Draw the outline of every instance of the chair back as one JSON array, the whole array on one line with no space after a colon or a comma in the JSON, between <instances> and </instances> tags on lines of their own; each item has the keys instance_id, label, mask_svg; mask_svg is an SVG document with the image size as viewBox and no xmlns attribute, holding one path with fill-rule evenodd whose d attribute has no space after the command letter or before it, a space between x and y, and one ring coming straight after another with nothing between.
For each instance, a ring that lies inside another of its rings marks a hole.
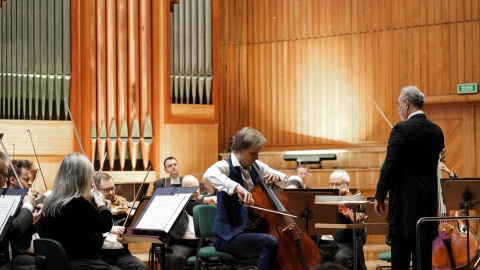
<instances>
[{"instance_id":1,"label":"chair back","mask_svg":"<svg viewBox=\"0 0 480 270\"><path fill-rule=\"evenodd\" d=\"M36 270L65 270L69 269L69 267L66 253L62 245L57 241L52 239L42 238L38 238L33 241L34 246L35 260Z\"/></svg>"},{"instance_id":2,"label":"chair back","mask_svg":"<svg viewBox=\"0 0 480 270\"><path fill-rule=\"evenodd\" d=\"M214 236L213 229L214 224L217 211L217 205L196 205L193 209L193 214L195 233L196 237L201 238L208 238Z\"/></svg>"}]
</instances>

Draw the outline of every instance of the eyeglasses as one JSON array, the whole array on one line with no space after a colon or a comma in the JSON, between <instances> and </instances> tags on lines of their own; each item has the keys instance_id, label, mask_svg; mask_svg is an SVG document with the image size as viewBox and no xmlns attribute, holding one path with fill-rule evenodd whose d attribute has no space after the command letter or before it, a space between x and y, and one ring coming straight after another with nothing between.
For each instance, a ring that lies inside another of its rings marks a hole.
<instances>
[{"instance_id":1,"label":"eyeglasses","mask_svg":"<svg viewBox=\"0 0 480 270\"><path fill-rule=\"evenodd\" d=\"M343 187L346 183L347 182L344 182L340 183L330 183L330 187L333 188L339 188Z\"/></svg>"},{"instance_id":2,"label":"eyeglasses","mask_svg":"<svg viewBox=\"0 0 480 270\"><path fill-rule=\"evenodd\" d=\"M115 185L114 187L110 188L97 188L97 189L102 191L106 193L114 192L116 189Z\"/></svg>"}]
</instances>

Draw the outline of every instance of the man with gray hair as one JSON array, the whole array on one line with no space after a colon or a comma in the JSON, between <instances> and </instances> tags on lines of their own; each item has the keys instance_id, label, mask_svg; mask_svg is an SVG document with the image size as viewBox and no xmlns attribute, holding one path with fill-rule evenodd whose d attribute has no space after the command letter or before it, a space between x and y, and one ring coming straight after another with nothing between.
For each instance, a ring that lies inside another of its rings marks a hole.
<instances>
[{"instance_id":1,"label":"man with gray hair","mask_svg":"<svg viewBox=\"0 0 480 270\"><path fill-rule=\"evenodd\" d=\"M332 262L339 264L350 270L354 264L354 233L352 229L336 229L335 234L333 235L321 235L318 240L317 244L322 258L321 263ZM330 176L330 187L339 189L339 194L344 195L349 192L350 178L347 172L342 169L336 169ZM361 217L364 218L364 215L360 213L356 214L346 205L339 205L336 222L338 224L352 224L356 222L355 220ZM357 260L358 269L366 270L365 260L363 252L363 245L356 246L358 255Z\"/></svg>"},{"instance_id":2,"label":"man with gray hair","mask_svg":"<svg viewBox=\"0 0 480 270\"><path fill-rule=\"evenodd\" d=\"M425 102L425 95L415 86L402 87L398 100L398 113L402 121L398 123L393 127L389 137L385 160L382 167L376 190L374 208L379 215L383 215L385 208L384 198L389 194L389 236L391 240L392 264L393 269L409 269L411 257L413 269L417 269L416 225L419 218L437 216L437 204L438 190L437 169L440 153L444 147L444 136L441 128L433 122L429 121L422 110ZM432 269L432 241L438 234L436 222L425 222L420 229L421 269Z\"/></svg>"}]
</instances>

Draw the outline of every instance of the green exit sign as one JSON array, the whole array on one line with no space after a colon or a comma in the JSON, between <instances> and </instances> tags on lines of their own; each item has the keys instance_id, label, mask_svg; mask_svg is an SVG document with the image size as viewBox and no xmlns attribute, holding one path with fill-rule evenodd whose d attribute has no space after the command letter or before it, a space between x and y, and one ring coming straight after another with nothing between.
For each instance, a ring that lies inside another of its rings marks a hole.
<instances>
[{"instance_id":1,"label":"green exit sign","mask_svg":"<svg viewBox=\"0 0 480 270\"><path fill-rule=\"evenodd\" d=\"M476 83L467 83L465 84L457 84L457 94L465 94L478 93L478 84Z\"/></svg>"}]
</instances>

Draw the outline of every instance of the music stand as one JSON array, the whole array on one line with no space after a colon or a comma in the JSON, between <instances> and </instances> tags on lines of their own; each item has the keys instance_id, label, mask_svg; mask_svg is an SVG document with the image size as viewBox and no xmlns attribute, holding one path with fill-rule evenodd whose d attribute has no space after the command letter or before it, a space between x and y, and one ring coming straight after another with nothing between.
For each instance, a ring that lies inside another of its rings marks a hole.
<instances>
[{"instance_id":1,"label":"music stand","mask_svg":"<svg viewBox=\"0 0 480 270\"><path fill-rule=\"evenodd\" d=\"M443 203L446 209L459 209L466 210L467 216L470 209L477 209L480 202L480 178L442 178L440 181L442 191ZM461 219L467 220L474 219L478 221L478 216L467 217L425 217L418 220L416 227L416 233L417 237L416 242L417 249L418 267L421 265L420 242L418 235L420 234L420 225L424 222L434 221L437 222L443 220L457 220ZM468 254L470 248L464 248L467 254L466 259L473 254ZM467 227L467 246L469 246L468 242L470 230ZM478 260L474 265L474 269L477 269ZM468 263L468 268L469 270L471 261L467 259Z\"/></svg>"},{"instance_id":2,"label":"music stand","mask_svg":"<svg viewBox=\"0 0 480 270\"><path fill-rule=\"evenodd\" d=\"M294 213L300 215L299 221L296 223L310 235L330 235L335 233L335 229L323 228L315 228L315 223L336 223L337 211L338 206L334 205L321 205L315 204L315 195L326 195L339 196L339 189L331 188L313 188L311 189L286 189L284 190L289 200L291 209ZM303 226L299 225L303 223Z\"/></svg>"},{"instance_id":3,"label":"music stand","mask_svg":"<svg viewBox=\"0 0 480 270\"><path fill-rule=\"evenodd\" d=\"M467 210L474 209L478 212L480 209L480 178L440 178L442 188L442 192L445 205L447 209L463 209ZM466 195L470 195L470 198L464 198L464 194ZM466 190L468 194L465 194Z\"/></svg>"}]
</instances>

